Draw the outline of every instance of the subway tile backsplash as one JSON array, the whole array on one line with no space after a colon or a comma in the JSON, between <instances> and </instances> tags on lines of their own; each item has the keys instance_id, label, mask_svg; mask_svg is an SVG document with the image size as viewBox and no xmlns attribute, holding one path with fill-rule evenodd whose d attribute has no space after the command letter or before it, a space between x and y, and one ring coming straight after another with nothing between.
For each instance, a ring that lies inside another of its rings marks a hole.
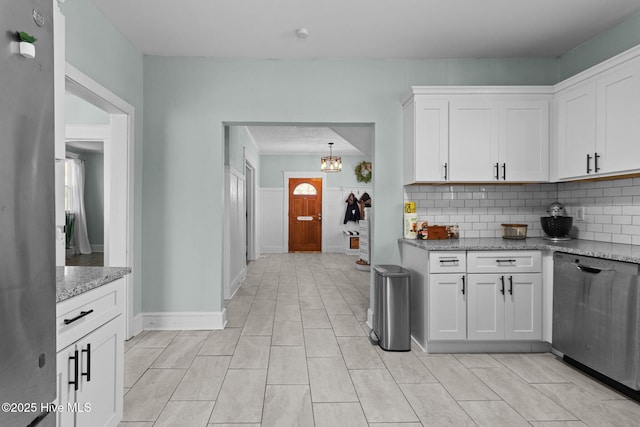
<instances>
[{"instance_id":1,"label":"subway tile backsplash","mask_svg":"<svg viewBox=\"0 0 640 427\"><path fill-rule=\"evenodd\" d=\"M640 177L592 182L581 182L505 185L412 185L404 187L404 201L416 201L418 219L439 225L458 224L460 229L460 237L501 237L501 223L519 223L528 224L528 237L540 237L544 235L538 218L545 215L548 205L557 200L565 205L568 215L574 217L572 236L580 239L640 245ZM585 221L576 221L577 207L585 207Z\"/></svg>"}]
</instances>

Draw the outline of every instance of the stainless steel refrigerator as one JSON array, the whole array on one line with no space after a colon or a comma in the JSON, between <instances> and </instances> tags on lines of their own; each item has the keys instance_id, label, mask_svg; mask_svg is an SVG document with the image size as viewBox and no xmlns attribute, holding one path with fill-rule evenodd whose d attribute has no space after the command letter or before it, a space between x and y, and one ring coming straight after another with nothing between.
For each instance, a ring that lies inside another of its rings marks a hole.
<instances>
[{"instance_id":1,"label":"stainless steel refrigerator","mask_svg":"<svg viewBox=\"0 0 640 427\"><path fill-rule=\"evenodd\" d=\"M53 415L41 417L46 405L56 399L56 372L54 204L54 142L53 47L52 0L0 0L0 26L2 42L0 48L0 405L0 427L48 426L55 422ZM18 32L25 32L35 37L35 57L30 58L20 53Z\"/></svg>"}]
</instances>

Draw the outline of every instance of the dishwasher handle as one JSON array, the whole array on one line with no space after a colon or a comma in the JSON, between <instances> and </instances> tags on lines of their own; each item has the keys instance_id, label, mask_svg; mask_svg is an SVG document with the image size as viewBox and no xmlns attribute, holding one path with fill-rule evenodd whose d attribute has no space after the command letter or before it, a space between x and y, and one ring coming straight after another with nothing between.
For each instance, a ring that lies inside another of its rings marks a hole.
<instances>
[{"instance_id":1,"label":"dishwasher handle","mask_svg":"<svg viewBox=\"0 0 640 427\"><path fill-rule=\"evenodd\" d=\"M586 273L598 274L604 270L602 269L588 266L580 264L575 264L577 269L581 271L588 272Z\"/></svg>"}]
</instances>

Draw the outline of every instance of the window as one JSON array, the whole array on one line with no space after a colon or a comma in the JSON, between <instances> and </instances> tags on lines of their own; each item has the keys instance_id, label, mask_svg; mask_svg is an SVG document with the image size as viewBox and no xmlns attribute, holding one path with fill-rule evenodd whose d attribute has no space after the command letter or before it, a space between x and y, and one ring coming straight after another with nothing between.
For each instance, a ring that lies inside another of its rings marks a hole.
<instances>
[{"instance_id":1,"label":"window","mask_svg":"<svg viewBox=\"0 0 640 427\"><path fill-rule=\"evenodd\" d=\"M318 193L317 192L316 188L312 185L308 183L303 183L299 184L294 188L293 195L315 195Z\"/></svg>"}]
</instances>

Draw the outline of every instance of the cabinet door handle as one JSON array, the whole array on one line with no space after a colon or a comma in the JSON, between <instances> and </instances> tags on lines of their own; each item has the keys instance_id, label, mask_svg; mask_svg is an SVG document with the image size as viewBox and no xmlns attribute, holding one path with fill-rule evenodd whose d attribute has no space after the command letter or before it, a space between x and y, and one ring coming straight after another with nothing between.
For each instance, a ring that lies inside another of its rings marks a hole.
<instances>
[{"instance_id":1,"label":"cabinet door handle","mask_svg":"<svg viewBox=\"0 0 640 427\"><path fill-rule=\"evenodd\" d=\"M462 290L461 290L463 295L465 295L465 277L463 274L462 279Z\"/></svg>"},{"instance_id":2,"label":"cabinet door handle","mask_svg":"<svg viewBox=\"0 0 640 427\"><path fill-rule=\"evenodd\" d=\"M512 295L513 295L513 277L511 276L509 276L509 294Z\"/></svg>"},{"instance_id":3,"label":"cabinet door handle","mask_svg":"<svg viewBox=\"0 0 640 427\"><path fill-rule=\"evenodd\" d=\"M504 276L501 276L500 281L501 279L501 291L500 291L502 295L505 295L505 285Z\"/></svg>"},{"instance_id":4,"label":"cabinet door handle","mask_svg":"<svg viewBox=\"0 0 640 427\"><path fill-rule=\"evenodd\" d=\"M81 373L81 376L85 376L88 383L89 382L91 381L91 344L87 344L87 348L82 350L82 353L86 353L86 372Z\"/></svg>"},{"instance_id":5,"label":"cabinet door handle","mask_svg":"<svg viewBox=\"0 0 640 427\"><path fill-rule=\"evenodd\" d=\"M69 379L68 384L70 385L74 385L74 390L77 391L79 387L79 366L78 361L79 363L79 356L77 348L74 352L74 356L69 356L69 360L73 360L74 362L74 379Z\"/></svg>"},{"instance_id":6,"label":"cabinet door handle","mask_svg":"<svg viewBox=\"0 0 640 427\"><path fill-rule=\"evenodd\" d=\"M444 163L444 178L445 182L447 180L448 170L448 163Z\"/></svg>"},{"instance_id":7,"label":"cabinet door handle","mask_svg":"<svg viewBox=\"0 0 640 427\"><path fill-rule=\"evenodd\" d=\"M85 311L81 311L79 315L73 318L69 319L64 319L64 324L67 325L76 321L92 313L93 313L94 310L92 308L91 310Z\"/></svg>"},{"instance_id":8,"label":"cabinet door handle","mask_svg":"<svg viewBox=\"0 0 640 427\"><path fill-rule=\"evenodd\" d=\"M503 163L502 166L502 171L503 169L502 176L502 180L506 180L506 163Z\"/></svg>"},{"instance_id":9,"label":"cabinet door handle","mask_svg":"<svg viewBox=\"0 0 640 427\"><path fill-rule=\"evenodd\" d=\"M588 175L591 171L590 165L591 157L588 153L587 155L587 167L586 172Z\"/></svg>"},{"instance_id":10,"label":"cabinet door handle","mask_svg":"<svg viewBox=\"0 0 640 427\"><path fill-rule=\"evenodd\" d=\"M499 163L495 163L494 168L495 166L495 179L498 180L499 180Z\"/></svg>"},{"instance_id":11,"label":"cabinet door handle","mask_svg":"<svg viewBox=\"0 0 640 427\"><path fill-rule=\"evenodd\" d=\"M594 171L595 173L599 172L600 169L598 165L598 160L600 156L597 152L596 152L594 156Z\"/></svg>"}]
</instances>

